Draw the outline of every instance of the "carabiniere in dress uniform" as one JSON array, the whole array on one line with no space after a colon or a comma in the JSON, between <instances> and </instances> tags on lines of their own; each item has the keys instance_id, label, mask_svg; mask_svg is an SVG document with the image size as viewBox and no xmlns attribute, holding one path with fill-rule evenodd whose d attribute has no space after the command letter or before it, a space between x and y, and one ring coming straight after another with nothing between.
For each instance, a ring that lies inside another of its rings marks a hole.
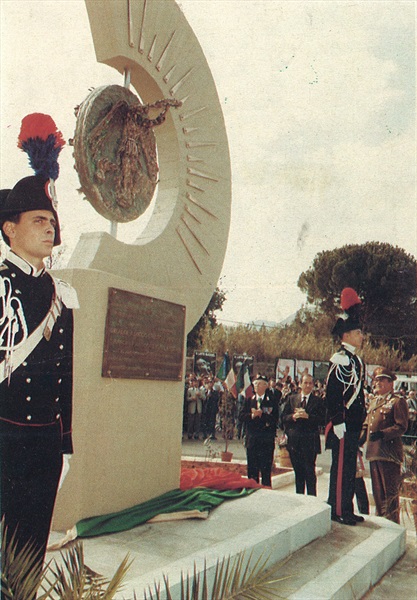
<instances>
[{"instance_id":1,"label":"carabiniere in dress uniform","mask_svg":"<svg viewBox=\"0 0 417 600\"><path fill-rule=\"evenodd\" d=\"M1 511L6 538L6 549L2 557L2 567L6 568L11 546L18 552L29 543L36 554L38 572L40 573L45 555L54 505L63 466L63 457L73 453L71 420L72 415L73 349L73 309L78 307L77 295L72 287L47 272L42 259L51 256L53 247L60 244L60 227L54 199L54 181L58 174L57 157L64 142L52 119L46 115L36 114L24 118L18 145L28 153L36 175L23 178L10 190L2 190L0 201L0 224L2 236L9 248L7 256L0 265L0 407ZM42 145L46 145L46 151L37 152Z\"/></svg>"}]
</instances>

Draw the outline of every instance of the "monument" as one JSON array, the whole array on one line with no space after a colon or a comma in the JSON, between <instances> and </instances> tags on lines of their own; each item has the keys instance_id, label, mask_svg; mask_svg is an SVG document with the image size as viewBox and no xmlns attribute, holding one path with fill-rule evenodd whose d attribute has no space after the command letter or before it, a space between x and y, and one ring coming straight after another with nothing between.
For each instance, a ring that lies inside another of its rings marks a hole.
<instances>
[{"instance_id":1,"label":"monument","mask_svg":"<svg viewBox=\"0 0 417 600\"><path fill-rule=\"evenodd\" d=\"M73 143L75 160L82 192L99 212L114 222L132 220L153 204L153 211L149 223L133 244L124 244L108 233L83 234L63 275L77 290L81 307L75 320L74 410L73 431L75 452L68 475L58 496L53 525L55 530L66 529L82 518L121 510L178 487L180 472L182 420L186 337L207 306L217 282L225 255L230 221L231 193L230 162L224 120L213 79L200 45L175 0L137 0L85 0L97 59L119 70L123 85L98 87L80 104Z\"/></svg>"}]
</instances>

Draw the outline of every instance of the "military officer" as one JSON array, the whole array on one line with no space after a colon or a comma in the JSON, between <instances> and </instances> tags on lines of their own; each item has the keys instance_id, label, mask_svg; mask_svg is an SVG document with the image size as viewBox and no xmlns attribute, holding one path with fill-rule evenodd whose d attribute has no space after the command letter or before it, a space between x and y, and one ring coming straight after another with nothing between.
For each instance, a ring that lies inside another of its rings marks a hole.
<instances>
[{"instance_id":1,"label":"military officer","mask_svg":"<svg viewBox=\"0 0 417 600\"><path fill-rule=\"evenodd\" d=\"M374 386L375 396L370 406L363 430L363 434L367 442L366 457L370 463L372 486L377 516L383 516L399 524L400 520L399 509L399 492L401 477L401 467L403 459L403 446L401 438L407 429L408 423L408 408L406 399L400 395L393 392L393 383L397 376L386 368L377 367L374 372Z\"/></svg>"},{"instance_id":2,"label":"military officer","mask_svg":"<svg viewBox=\"0 0 417 600\"><path fill-rule=\"evenodd\" d=\"M332 459L329 484L328 503L331 507L331 518L339 523L353 525L364 520L362 516L354 514L353 509L357 455L361 430L366 414L364 396L364 368L361 360L355 353L361 348L363 341L359 310L361 301L353 288L346 288L342 291L341 302L345 314L337 320L332 332L341 342L341 348L331 358L327 379L326 396L327 423L326 428L326 448L332 449Z\"/></svg>"},{"instance_id":3,"label":"military officer","mask_svg":"<svg viewBox=\"0 0 417 600\"><path fill-rule=\"evenodd\" d=\"M28 543L34 546L41 567L45 554L54 504L63 463L63 455L72 454L71 417L72 413L73 309L78 306L75 290L65 283L51 276L46 270L43 261L60 242L60 227L57 213L52 203L49 180L39 174L22 179L10 190L1 193L0 218L1 233L9 249L6 259L0 265L0 442L1 464L1 512L7 533L6 544L14 536L18 551Z\"/></svg>"}]
</instances>

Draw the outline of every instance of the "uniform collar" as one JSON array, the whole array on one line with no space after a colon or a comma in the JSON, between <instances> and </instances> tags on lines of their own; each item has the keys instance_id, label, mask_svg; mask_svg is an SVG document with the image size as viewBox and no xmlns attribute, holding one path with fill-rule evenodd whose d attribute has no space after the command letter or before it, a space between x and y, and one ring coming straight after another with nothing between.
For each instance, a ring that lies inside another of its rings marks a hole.
<instances>
[{"instance_id":1,"label":"uniform collar","mask_svg":"<svg viewBox=\"0 0 417 600\"><path fill-rule=\"evenodd\" d=\"M26 274L35 277L40 277L45 271L45 267L39 270L38 270L32 265L27 261L15 253L10 249L7 256L7 260L16 266Z\"/></svg>"},{"instance_id":2,"label":"uniform collar","mask_svg":"<svg viewBox=\"0 0 417 600\"><path fill-rule=\"evenodd\" d=\"M345 342L342 342L342 346L352 354L356 354L356 347L352 345Z\"/></svg>"},{"instance_id":3,"label":"uniform collar","mask_svg":"<svg viewBox=\"0 0 417 600\"><path fill-rule=\"evenodd\" d=\"M383 395L380 395L376 396L375 402L376 406L379 406L384 404L389 400L390 400L393 395L393 392L389 392Z\"/></svg>"}]
</instances>

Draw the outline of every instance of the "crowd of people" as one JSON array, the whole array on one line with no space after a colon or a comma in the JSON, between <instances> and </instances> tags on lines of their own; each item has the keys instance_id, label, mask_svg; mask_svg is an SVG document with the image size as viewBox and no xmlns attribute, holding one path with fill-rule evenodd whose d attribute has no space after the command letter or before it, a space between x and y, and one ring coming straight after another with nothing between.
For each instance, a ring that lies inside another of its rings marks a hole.
<instances>
[{"instance_id":1,"label":"crowd of people","mask_svg":"<svg viewBox=\"0 0 417 600\"><path fill-rule=\"evenodd\" d=\"M354 290L348 288L342 292L342 306L346 314L338 318L331 334L340 340L340 348L331 358L326 384L315 380L306 370L299 380L287 376L277 381L259 373L252 379L251 394L242 393L235 398L222 382L210 375L199 378L192 374L188 377L184 399L184 423L188 439L216 438L216 429L225 429L219 410L220 401L226 397L231 409L229 413L233 427L228 426L227 432L235 432L238 438L244 438L247 456L247 476L267 487L271 487L271 474L278 432L282 431L294 471L296 493L317 496L316 459L321 450L321 433L324 433L325 447L332 452L328 497L332 521L351 526L364 521L362 514L369 514L369 502L363 477L365 470L363 456L368 460L377 515L399 523L399 495L403 458L403 437L407 432L412 438L415 432L417 409L415 391L402 389L394 393L395 373L384 367L375 368L371 386L365 387L365 367L357 352L361 349L364 337L361 326L359 309L361 301ZM355 495L360 514L355 514L353 502Z\"/></svg>"},{"instance_id":2,"label":"crowd of people","mask_svg":"<svg viewBox=\"0 0 417 600\"><path fill-rule=\"evenodd\" d=\"M187 374L185 379L183 413L183 434L187 439L204 440L209 437L216 441L216 431L221 432L222 426L219 408L223 395L228 393L224 382L213 375L199 376L192 372ZM290 397L300 393L302 378L289 376L276 380L274 375L266 375L268 382L268 393L273 395L277 401L279 409L278 428L278 436L282 433L283 427L282 417L285 404ZM408 391L406 387L401 387L395 392L406 400L409 411L408 427L404 437L410 438L410 442L417 438L417 392L413 390ZM237 439L243 439L245 434L245 427L239 415L243 405L244 395L239 393L237 398L229 395L228 401L232 404L233 425L232 434ZM323 402L323 408L326 394L326 383L317 379L313 379L312 391L315 397L321 398ZM375 395L372 384L364 387L364 397L367 411L371 403L375 399ZM323 416L323 422L319 426L320 433L324 433L325 424Z\"/></svg>"}]
</instances>

